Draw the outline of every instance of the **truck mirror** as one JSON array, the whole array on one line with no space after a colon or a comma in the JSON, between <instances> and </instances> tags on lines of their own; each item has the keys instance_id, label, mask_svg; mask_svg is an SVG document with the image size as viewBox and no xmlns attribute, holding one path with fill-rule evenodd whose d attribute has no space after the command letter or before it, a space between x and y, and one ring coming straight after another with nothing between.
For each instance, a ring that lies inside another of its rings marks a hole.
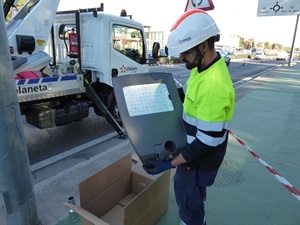
<instances>
[{"instance_id":1,"label":"truck mirror","mask_svg":"<svg viewBox=\"0 0 300 225\"><path fill-rule=\"evenodd\" d=\"M167 57L168 55L168 48L169 47L165 46L165 53Z\"/></svg>"},{"instance_id":2,"label":"truck mirror","mask_svg":"<svg viewBox=\"0 0 300 225\"><path fill-rule=\"evenodd\" d=\"M157 58L159 57L160 45L158 42L154 42L152 48L152 57L156 59Z\"/></svg>"}]
</instances>

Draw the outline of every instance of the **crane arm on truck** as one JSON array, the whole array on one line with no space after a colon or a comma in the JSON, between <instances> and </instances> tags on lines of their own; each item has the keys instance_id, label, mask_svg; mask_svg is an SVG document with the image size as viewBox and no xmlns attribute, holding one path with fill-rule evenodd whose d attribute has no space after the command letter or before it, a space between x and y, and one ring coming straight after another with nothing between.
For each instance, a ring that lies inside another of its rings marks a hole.
<instances>
[{"instance_id":1,"label":"crane arm on truck","mask_svg":"<svg viewBox=\"0 0 300 225\"><path fill-rule=\"evenodd\" d=\"M87 80L85 80L86 94L88 97L92 99L95 104L103 113L107 114L107 117L109 121L119 135L120 138L126 138L126 136L123 131L121 127L114 118L109 111L105 105L98 96L94 89L91 85ZM113 121L110 121L111 120Z\"/></svg>"}]
</instances>

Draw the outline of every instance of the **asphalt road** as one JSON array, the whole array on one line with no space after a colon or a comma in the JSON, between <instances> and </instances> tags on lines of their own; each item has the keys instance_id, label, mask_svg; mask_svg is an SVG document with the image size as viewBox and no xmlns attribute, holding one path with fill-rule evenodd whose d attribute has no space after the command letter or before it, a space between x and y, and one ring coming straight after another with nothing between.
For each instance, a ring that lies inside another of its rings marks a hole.
<instances>
[{"instance_id":1,"label":"asphalt road","mask_svg":"<svg viewBox=\"0 0 300 225\"><path fill-rule=\"evenodd\" d=\"M23 118L23 124L30 164L35 165L45 160L54 159L48 163L50 163L54 160L57 160L62 155L66 156L66 152L73 152L80 151L85 148L99 142L103 142L103 147L98 148L98 151L105 151L105 145L113 145L120 141L117 134L111 126L104 118L98 117L91 109L89 117L79 122L75 122L61 127L56 127L52 129L38 129L25 122L25 118ZM261 84L261 81L257 82L255 78L262 75L268 71L273 69L282 64L282 62L274 61L267 61L263 62L251 60L247 60L245 61L231 62L229 69L236 89L237 101L251 91L257 85ZM187 80L189 72L182 63L177 65L164 65L154 66L150 68L150 72L168 72L173 74L174 78L182 84ZM246 89L244 85L250 82L254 84L250 89L248 84ZM97 154L94 150L92 153L86 153L89 154Z\"/></svg>"}]
</instances>

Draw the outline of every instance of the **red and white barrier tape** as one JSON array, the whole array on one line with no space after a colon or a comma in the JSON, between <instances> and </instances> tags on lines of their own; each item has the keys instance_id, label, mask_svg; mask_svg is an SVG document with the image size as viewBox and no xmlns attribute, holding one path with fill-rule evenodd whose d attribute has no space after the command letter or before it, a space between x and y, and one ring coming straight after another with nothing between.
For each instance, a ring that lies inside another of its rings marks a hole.
<instances>
[{"instance_id":1,"label":"red and white barrier tape","mask_svg":"<svg viewBox=\"0 0 300 225\"><path fill-rule=\"evenodd\" d=\"M300 192L291 184L284 178L275 170L263 160L254 152L237 136L230 130L229 129L229 133L244 147L250 152L252 156L254 156L273 176L293 195L299 202L300 200Z\"/></svg>"}]
</instances>

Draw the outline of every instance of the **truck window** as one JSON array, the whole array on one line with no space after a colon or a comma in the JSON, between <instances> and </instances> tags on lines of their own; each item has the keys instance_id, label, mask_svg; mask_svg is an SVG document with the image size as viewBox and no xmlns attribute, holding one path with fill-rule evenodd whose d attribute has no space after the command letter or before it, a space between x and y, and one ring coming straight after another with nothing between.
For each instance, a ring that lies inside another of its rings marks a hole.
<instances>
[{"instance_id":1,"label":"truck window","mask_svg":"<svg viewBox=\"0 0 300 225\"><path fill-rule=\"evenodd\" d=\"M112 32L113 30L113 48L119 52L136 61L140 63L143 63L144 55L144 45L142 31L135 28L133 28L121 25L113 25Z\"/></svg>"}]
</instances>

